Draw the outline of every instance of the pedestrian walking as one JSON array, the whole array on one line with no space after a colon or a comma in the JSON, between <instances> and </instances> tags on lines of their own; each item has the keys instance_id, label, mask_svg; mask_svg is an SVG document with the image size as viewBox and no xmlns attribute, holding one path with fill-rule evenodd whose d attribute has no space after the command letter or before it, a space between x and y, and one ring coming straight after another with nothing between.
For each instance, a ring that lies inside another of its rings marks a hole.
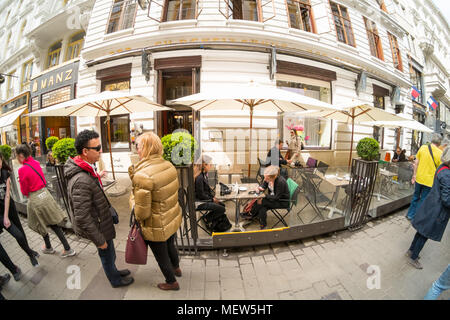
<instances>
[{"instance_id":1,"label":"pedestrian walking","mask_svg":"<svg viewBox=\"0 0 450 320\"><path fill-rule=\"evenodd\" d=\"M22 273L21 269L13 263L9 256L3 247L0 242L0 261L9 271L13 276L15 280L15 281L19 281L21 279Z\"/></svg>"},{"instance_id":2,"label":"pedestrian walking","mask_svg":"<svg viewBox=\"0 0 450 320\"><path fill-rule=\"evenodd\" d=\"M409 263L417 269L422 269L422 266L418 260L420 252L428 239L440 242L446 228L450 215L450 147L447 147L443 152L441 157L443 164L439 166L436 172L432 189L421 205L418 209L413 221L412 225L417 231L412 243L406 255L409 257Z\"/></svg>"},{"instance_id":3,"label":"pedestrian walking","mask_svg":"<svg viewBox=\"0 0 450 320\"><path fill-rule=\"evenodd\" d=\"M3 156L0 154L0 231L4 228L14 237L21 248L28 256L32 265L36 267L39 265L37 259L40 255L38 253L30 248L24 231L17 213L14 201L11 197L10 193L11 187L11 183L10 174L12 170L4 160Z\"/></svg>"},{"instance_id":4,"label":"pedestrian walking","mask_svg":"<svg viewBox=\"0 0 450 320\"><path fill-rule=\"evenodd\" d=\"M72 159L67 160L64 169L64 173L67 183L69 201L71 208L72 222L75 233L84 238L88 239L94 243L98 250L98 253L105 273L113 288L128 286L134 282L133 278L129 277L130 271L126 269L122 270L118 270L115 263L116 259L115 249L113 240L116 234L110 209L111 207L107 198L104 192L101 179L104 174L97 174L95 163L100 160L101 152L101 145L98 133L92 130L84 130L78 134L75 140L75 147L78 155Z\"/></svg>"},{"instance_id":5,"label":"pedestrian walking","mask_svg":"<svg viewBox=\"0 0 450 320\"><path fill-rule=\"evenodd\" d=\"M428 144L421 146L416 156L416 159L414 165L414 172L411 183L415 184L415 188L412 201L406 217L411 221L413 220L417 209L430 192L433 185L434 177L437 168L441 163L441 157L442 151L439 149L442 139L439 134L433 134L431 144Z\"/></svg>"},{"instance_id":6,"label":"pedestrian walking","mask_svg":"<svg viewBox=\"0 0 450 320\"><path fill-rule=\"evenodd\" d=\"M424 300L437 300L441 293L446 290L450 289L450 264L449 264L446 269L440 276L436 281L434 281L431 287L427 293L424 298Z\"/></svg>"},{"instance_id":7,"label":"pedestrian walking","mask_svg":"<svg viewBox=\"0 0 450 320\"><path fill-rule=\"evenodd\" d=\"M40 234L44 238L45 245L42 249L43 254L52 254L56 253L51 244L47 228L50 227L55 233L63 245L64 249L60 257L68 257L73 256L77 253L70 246L66 239L62 229L58 226L65 218L65 214L56 202L46 187L47 183L43 172L38 161L34 160L31 156L29 147L23 144L16 147L17 160L23 165L18 169L20 187L22 194L28 198L27 209L28 225L30 229Z\"/></svg>"},{"instance_id":8,"label":"pedestrian walking","mask_svg":"<svg viewBox=\"0 0 450 320\"><path fill-rule=\"evenodd\" d=\"M129 175L132 182L133 190L131 201L134 208L135 216L141 227L143 238L151 249L167 283L158 283L158 288L165 290L179 290L179 285L175 277L182 275L179 263L179 256L174 244L177 231L181 224L181 209L178 203L178 191L179 185L177 171L171 163L162 158L163 148L161 141L155 133L145 133L137 138L137 150L140 161L129 168Z\"/></svg>"}]
</instances>

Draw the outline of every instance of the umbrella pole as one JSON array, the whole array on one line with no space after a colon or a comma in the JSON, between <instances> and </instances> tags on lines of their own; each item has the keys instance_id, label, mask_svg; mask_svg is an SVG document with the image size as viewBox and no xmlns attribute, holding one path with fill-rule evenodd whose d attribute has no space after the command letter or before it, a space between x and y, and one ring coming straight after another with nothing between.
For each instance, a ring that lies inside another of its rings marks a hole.
<instances>
[{"instance_id":1,"label":"umbrella pole","mask_svg":"<svg viewBox=\"0 0 450 320\"><path fill-rule=\"evenodd\" d=\"M107 124L108 132L108 142L109 146L110 158L111 168L114 181L115 179L115 175L113 161L112 155L111 142L111 137L110 120L110 116L108 113L107 117L107 121L108 125Z\"/></svg>"},{"instance_id":2,"label":"umbrella pole","mask_svg":"<svg viewBox=\"0 0 450 320\"><path fill-rule=\"evenodd\" d=\"M250 132L249 149L249 156L248 173L248 177L250 177L251 163L250 164L251 157L252 135L252 130L253 112L253 108L251 105L250 110Z\"/></svg>"},{"instance_id":3,"label":"umbrella pole","mask_svg":"<svg viewBox=\"0 0 450 320\"><path fill-rule=\"evenodd\" d=\"M354 111L353 109L352 124L352 129L351 140L350 151L349 162L348 166L350 169L351 164L353 148L354 131Z\"/></svg>"}]
</instances>

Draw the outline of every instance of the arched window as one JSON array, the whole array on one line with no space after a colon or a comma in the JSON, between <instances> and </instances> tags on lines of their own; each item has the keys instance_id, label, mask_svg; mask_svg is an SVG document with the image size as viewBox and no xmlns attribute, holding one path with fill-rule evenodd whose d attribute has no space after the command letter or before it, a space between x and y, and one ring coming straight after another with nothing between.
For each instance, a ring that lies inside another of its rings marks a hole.
<instances>
[{"instance_id":1,"label":"arched window","mask_svg":"<svg viewBox=\"0 0 450 320\"><path fill-rule=\"evenodd\" d=\"M59 64L59 60L62 46L62 40L61 40L57 42L50 47L48 53L47 68L50 68Z\"/></svg>"},{"instance_id":2,"label":"arched window","mask_svg":"<svg viewBox=\"0 0 450 320\"><path fill-rule=\"evenodd\" d=\"M66 61L79 57L81 50L83 46L85 36L85 32L81 31L73 35L69 40L65 61Z\"/></svg>"}]
</instances>

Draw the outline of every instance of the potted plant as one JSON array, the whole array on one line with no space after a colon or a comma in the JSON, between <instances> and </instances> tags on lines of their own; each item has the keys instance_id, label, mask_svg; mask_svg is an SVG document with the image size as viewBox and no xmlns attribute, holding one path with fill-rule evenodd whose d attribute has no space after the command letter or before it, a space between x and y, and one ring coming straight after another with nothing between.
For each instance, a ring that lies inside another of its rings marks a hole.
<instances>
[{"instance_id":1,"label":"potted plant","mask_svg":"<svg viewBox=\"0 0 450 320\"><path fill-rule=\"evenodd\" d=\"M59 141L59 138L55 136L51 136L46 139L45 144L48 150L51 151L55 143Z\"/></svg>"},{"instance_id":2,"label":"potted plant","mask_svg":"<svg viewBox=\"0 0 450 320\"><path fill-rule=\"evenodd\" d=\"M75 139L71 138L65 138L58 141L53 145L52 150L53 155L59 164L63 164L66 162L69 157L74 157L77 155L75 145L74 146Z\"/></svg>"},{"instance_id":3,"label":"potted plant","mask_svg":"<svg viewBox=\"0 0 450 320\"><path fill-rule=\"evenodd\" d=\"M5 144L0 146L0 153L6 162L9 162L9 160L11 156L12 150L10 146Z\"/></svg>"},{"instance_id":4,"label":"potted plant","mask_svg":"<svg viewBox=\"0 0 450 320\"><path fill-rule=\"evenodd\" d=\"M164 136L161 140L164 150L163 158L171 162L176 166L181 166L191 164L194 162L194 157L196 152L198 148L198 144L194 137L186 131L178 131L171 134Z\"/></svg>"},{"instance_id":5,"label":"potted plant","mask_svg":"<svg viewBox=\"0 0 450 320\"><path fill-rule=\"evenodd\" d=\"M349 227L350 230L356 230L362 227L366 220L370 205L376 180L378 169L378 160L380 148L378 142L372 138L363 138L358 143L356 148L359 159L353 159L351 170L351 180L347 192L350 196L346 206L345 225Z\"/></svg>"}]
</instances>

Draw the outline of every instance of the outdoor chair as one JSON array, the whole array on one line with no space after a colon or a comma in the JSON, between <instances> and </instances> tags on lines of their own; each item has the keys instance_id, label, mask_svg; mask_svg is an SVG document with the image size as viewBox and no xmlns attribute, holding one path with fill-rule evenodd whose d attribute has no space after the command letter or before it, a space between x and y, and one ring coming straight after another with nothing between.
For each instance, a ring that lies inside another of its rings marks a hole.
<instances>
[{"instance_id":1,"label":"outdoor chair","mask_svg":"<svg viewBox=\"0 0 450 320\"><path fill-rule=\"evenodd\" d=\"M203 230L209 235L211 236L212 234L209 230L201 225L200 221L203 221L206 227L206 225L205 216L212 210L198 209L198 207L202 204L207 202L205 201L195 201L195 218L197 226ZM191 225L186 231L187 235L188 234L192 227ZM189 186L188 187L188 194L189 194L191 187L193 190L193 187ZM197 212L199 213L199 217L197 219Z\"/></svg>"},{"instance_id":2,"label":"outdoor chair","mask_svg":"<svg viewBox=\"0 0 450 320\"><path fill-rule=\"evenodd\" d=\"M289 188L290 193L289 206L288 208L281 208L271 209L268 211L272 212L277 219L278 221L271 227L273 228L281 222L285 227L288 227L287 222L286 224L285 218L292 210L297 204L298 200L298 197L300 193L300 188L296 182L289 178L287 181Z\"/></svg>"},{"instance_id":3,"label":"outdoor chair","mask_svg":"<svg viewBox=\"0 0 450 320\"><path fill-rule=\"evenodd\" d=\"M216 170L210 170L208 173L208 183L213 191L215 192L217 184L218 184L218 171Z\"/></svg>"},{"instance_id":4,"label":"outdoor chair","mask_svg":"<svg viewBox=\"0 0 450 320\"><path fill-rule=\"evenodd\" d=\"M305 198L307 201L306 205L300 210L297 213L298 218L303 222L299 214L309 205L312 207L316 215L310 222L314 221L316 218L320 217L324 220L326 219L322 213L322 209L318 206L322 203L326 203L326 205L322 207L325 208L330 204L332 200L326 196L326 194L321 191L316 186L311 180L308 174L302 173L301 178L302 176L303 189Z\"/></svg>"},{"instance_id":5,"label":"outdoor chair","mask_svg":"<svg viewBox=\"0 0 450 320\"><path fill-rule=\"evenodd\" d=\"M315 173L319 172L323 175L321 176L325 176L327 169L328 171L329 165L321 161L319 161L317 165L316 170L313 172L311 172L307 170L305 172L306 175L309 175L309 177L311 180L311 182L315 184L316 188L319 188L323 180L324 179Z\"/></svg>"},{"instance_id":6,"label":"outdoor chair","mask_svg":"<svg viewBox=\"0 0 450 320\"><path fill-rule=\"evenodd\" d=\"M257 183L262 184L262 183L264 180L264 169L270 165L266 164L268 163L258 158L259 168L256 174L256 177Z\"/></svg>"}]
</instances>

